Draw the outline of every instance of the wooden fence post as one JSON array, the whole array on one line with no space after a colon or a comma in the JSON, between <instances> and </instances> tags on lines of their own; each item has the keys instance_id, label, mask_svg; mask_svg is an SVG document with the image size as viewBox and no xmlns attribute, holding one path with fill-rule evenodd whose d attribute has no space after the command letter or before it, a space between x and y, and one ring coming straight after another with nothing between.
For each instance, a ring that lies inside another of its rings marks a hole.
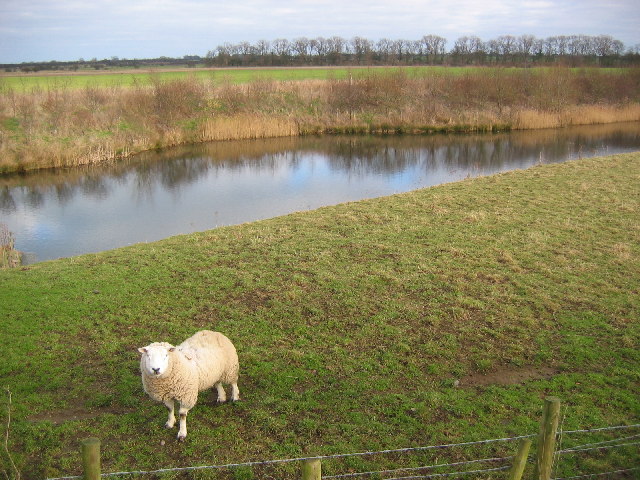
<instances>
[{"instance_id":1,"label":"wooden fence post","mask_svg":"<svg viewBox=\"0 0 640 480\"><path fill-rule=\"evenodd\" d=\"M508 475L508 480L521 480L526 464L528 457L528 455L532 441L528 437L520 441L518 450L515 457L511 468Z\"/></svg>"},{"instance_id":2,"label":"wooden fence post","mask_svg":"<svg viewBox=\"0 0 640 480\"><path fill-rule=\"evenodd\" d=\"M83 480L100 480L101 471L100 458L100 440L97 438L89 438L81 441L81 446L83 469Z\"/></svg>"},{"instance_id":3,"label":"wooden fence post","mask_svg":"<svg viewBox=\"0 0 640 480\"><path fill-rule=\"evenodd\" d=\"M308 459L303 462L302 480L321 480L321 463L320 459Z\"/></svg>"},{"instance_id":4,"label":"wooden fence post","mask_svg":"<svg viewBox=\"0 0 640 480\"><path fill-rule=\"evenodd\" d=\"M555 397L546 397L545 402L538 440L534 479L537 480L550 480L552 471L556 437L559 422L560 410L560 399Z\"/></svg>"}]
</instances>

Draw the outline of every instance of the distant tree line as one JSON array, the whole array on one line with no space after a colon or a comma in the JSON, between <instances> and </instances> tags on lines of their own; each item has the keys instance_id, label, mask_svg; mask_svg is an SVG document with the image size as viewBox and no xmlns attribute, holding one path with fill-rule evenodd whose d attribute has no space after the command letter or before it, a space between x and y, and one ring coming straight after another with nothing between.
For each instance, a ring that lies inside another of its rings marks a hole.
<instances>
[{"instance_id":1,"label":"distant tree line","mask_svg":"<svg viewBox=\"0 0 640 480\"><path fill-rule=\"evenodd\" d=\"M307 66L360 65L514 65L563 63L572 65L620 66L640 63L640 44L625 50L624 44L608 35L591 36L583 35L555 36L542 39L531 35L503 35L485 42L476 36L465 36L458 38L450 49L446 49L447 39L436 35L426 35L418 40L393 40L385 38L375 41L357 36L349 40L338 36L311 38L302 37L291 41L283 38L271 41L261 40L253 44L246 42L221 44L206 54L205 63L210 66Z\"/></svg>"},{"instance_id":2,"label":"distant tree line","mask_svg":"<svg viewBox=\"0 0 640 480\"><path fill-rule=\"evenodd\" d=\"M86 60L82 58L76 61L62 61L34 62L25 62L18 64L0 64L0 69L9 72L13 71L24 72L34 72L52 70L66 70L70 71L87 70L100 70L112 68L147 68L161 66L166 66L195 67L203 64L204 59L197 55L187 55L180 58L175 58L162 56L157 58L145 59L130 59L115 57L99 60L96 58Z\"/></svg>"},{"instance_id":3,"label":"distant tree line","mask_svg":"<svg viewBox=\"0 0 640 480\"><path fill-rule=\"evenodd\" d=\"M622 42L608 35L589 36L585 35L552 36L543 39L530 35L504 35L485 41L476 36L461 36L447 51L447 39L437 35L425 35L418 40L394 40L386 38L374 41L358 36L348 40L340 36L308 38L302 37L291 40L279 38L272 41L262 40L255 42L225 43L211 50L203 57L196 55L187 55L180 58L163 57L148 59L123 59L116 57L100 60L96 59L71 61L27 62L19 64L0 64L5 71L35 72L45 70L77 70L117 68L146 68L158 66L181 66L194 67L203 65L212 67L265 66L429 65L494 65L517 66L559 64L571 66L627 66L640 64L640 43L626 49Z\"/></svg>"}]
</instances>

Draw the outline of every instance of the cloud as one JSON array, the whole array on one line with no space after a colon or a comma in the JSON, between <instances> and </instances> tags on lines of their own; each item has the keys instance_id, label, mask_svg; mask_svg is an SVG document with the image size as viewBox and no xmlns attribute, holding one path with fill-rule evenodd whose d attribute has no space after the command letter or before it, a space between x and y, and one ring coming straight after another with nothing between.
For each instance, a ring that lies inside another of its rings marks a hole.
<instances>
[{"instance_id":1,"label":"cloud","mask_svg":"<svg viewBox=\"0 0 640 480\"><path fill-rule=\"evenodd\" d=\"M611 2L596 0L485 0L455 0L448 2L432 0L404 0L392 2L388 0L292 0L284 3L272 0L251 0L230 2L218 0L107 0L80 1L23 0L0 2L0 63L43 60L71 60L79 58L119 56L125 58L203 54L225 42L256 41L262 39L309 37L338 35L348 39L359 35L375 41L381 38L402 39L418 39L427 33L447 37L450 46L461 35L476 35L486 40L505 34L532 34L539 37L563 34L585 33L589 35L608 34L630 45L640 42L640 11L635 0L615 0Z\"/></svg>"}]
</instances>

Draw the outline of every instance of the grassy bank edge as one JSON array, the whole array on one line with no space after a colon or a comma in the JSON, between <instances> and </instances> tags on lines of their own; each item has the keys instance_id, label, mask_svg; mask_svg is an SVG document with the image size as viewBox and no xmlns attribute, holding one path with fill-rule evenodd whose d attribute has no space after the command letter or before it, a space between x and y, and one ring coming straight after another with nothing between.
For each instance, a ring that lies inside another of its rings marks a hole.
<instances>
[{"instance_id":1,"label":"grassy bank edge","mask_svg":"<svg viewBox=\"0 0 640 480\"><path fill-rule=\"evenodd\" d=\"M212 142L315 135L338 135L342 134L361 135L422 135L492 133L508 132L514 130L537 130L543 128L563 128L572 126L606 124L625 122L637 122L639 118L628 119L629 106L618 109L608 109L606 119L594 120L583 117L578 113L552 114L542 114L538 112L523 112L523 116L542 118L543 125L533 123L529 126L506 123L475 125L466 124L430 125L412 125L404 123L396 124L390 123L322 126L316 125L302 125L290 119L274 119L248 132L242 129L234 130L232 126L246 122L247 118L243 116L223 118L210 122L196 142L193 138L181 141L174 140L163 142L157 140L152 144L133 149L125 145L113 149L96 146L84 155L63 160L55 159L49 164L45 163L32 164L6 163L0 166L0 174L24 173L39 170L73 167L120 161L144 152L200 143Z\"/></svg>"}]
</instances>

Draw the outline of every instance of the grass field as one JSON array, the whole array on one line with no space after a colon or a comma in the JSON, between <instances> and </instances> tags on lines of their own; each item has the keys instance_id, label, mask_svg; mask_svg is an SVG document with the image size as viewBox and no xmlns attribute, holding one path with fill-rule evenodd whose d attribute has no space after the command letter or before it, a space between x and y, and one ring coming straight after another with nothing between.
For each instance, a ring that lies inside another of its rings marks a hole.
<instances>
[{"instance_id":1,"label":"grass field","mask_svg":"<svg viewBox=\"0 0 640 480\"><path fill-rule=\"evenodd\" d=\"M105 71L100 73L77 73L8 75L0 75L0 88L8 88L20 91L27 91L35 89L129 86L151 83L152 80L170 81L192 77L222 83L242 84L261 79L281 81L319 80L346 78L350 74L355 75L372 70L381 71L397 71L401 68L387 67L360 67L346 68L230 68L168 70L130 70L114 72ZM409 67L400 70L419 73L450 74L464 71L460 68L430 67Z\"/></svg>"},{"instance_id":2,"label":"grass field","mask_svg":"<svg viewBox=\"0 0 640 480\"><path fill-rule=\"evenodd\" d=\"M554 394L563 400L563 430L640 423L640 194L640 153L541 166L383 198L342 205L110 251L0 271L1 346L0 383L12 393L11 424L7 446L24 479L79 474L78 440L95 435L103 440L103 472L214 464L451 443L536 433L543 397ZM213 394L203 395L189 416L187 442L180 443L164 428L165 408L146 397L140 384L137 347L161 340L176 344L202 327L222 331L236 343L241 361L241 403L215 407ZM640 464L637 447L564 455L555 473L559 476L596 473ZM513 454L514 445L492 444L471 449L426 453L411 462L439 463ZM326 465L325 474L389 467L398 458L353 458ZM299 474L298 465L283 465L277 472L244 468L215 478L293 478ZM213 478L214 473L203 471L184 475L168 474L150 478ZM595 436L562 439L564 447L596 440ZM7 402L4 393L0 425L7 425ZM8 457L3 451L1 469L12 475Z\"/></svg>"},{"instance_id":3,"label":"grass field","mask_svg":"<svg viewBox=\"0 0 640 480\"><path fill-rule=\"evenodd\" d=\"M4 74L0 71L0 89L11 89L21 92L43 89L129 86L149 84L153 81L173 81L192 77L203 80L212 80L216 83L244 84L257 80L292 81L340 79L348 78L350 74L356 78L374 71L394 73L401 71L408 75L459 76L473 71L497 72L505 69L501 67L457 67L435 66L413 66L411 67L319 67L307 68L303 67L287 68L280 67L242 68L152 69L109 70L90 72L48 72L40 74ZM590 71L608 74L624 73L629 69L604 68L576 69L572 71L579 72ZM538 67L533 69L509 68L510 71L546 71L549 67Z\"/></svg>"}]
</instances>

